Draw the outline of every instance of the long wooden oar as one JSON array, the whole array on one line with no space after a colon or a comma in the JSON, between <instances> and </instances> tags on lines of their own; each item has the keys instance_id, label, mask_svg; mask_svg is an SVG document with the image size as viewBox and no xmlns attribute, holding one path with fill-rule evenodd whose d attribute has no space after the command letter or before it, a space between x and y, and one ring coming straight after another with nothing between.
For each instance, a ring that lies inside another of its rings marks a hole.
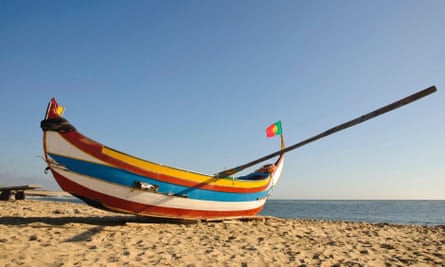
<instances>
[{"instance_id":1,"label":"long wooden oar","mask_svg":"<svg viewBox=\"0 0 445 267\"><path fill-rule=\"evenodd\" d=\"M413 102L428 95L437 91L436 86L432 86L428 88L420 91L397 101L366 114L351 120L329 129L319 134L298 143L283 149L262 157L255 160L231 169L225 170L216 174L215 177L225 177L230 176L242 170L274 157L278 156L282 154L290 151L327 136L371 119L388 112Z\"/></svg>"}]
</instances>

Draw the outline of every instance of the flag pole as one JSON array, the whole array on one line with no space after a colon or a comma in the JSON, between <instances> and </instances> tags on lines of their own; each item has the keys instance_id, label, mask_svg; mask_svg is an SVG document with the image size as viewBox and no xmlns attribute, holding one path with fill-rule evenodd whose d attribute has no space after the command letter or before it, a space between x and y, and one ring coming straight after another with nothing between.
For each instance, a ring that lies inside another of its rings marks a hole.
<instances>
[{"instance_id":1,"label":"flag pole","mask_svg":"<svg viewBox=\"0 0 445 267\"><path fill-rule=\"evenodd\" d=\"M282 152L285 148L285 146L283 134L280 135L281 146L281 150Z\"/></svg>"},{"instance_id":2,"label":"flag pole","mask_svg":"<svg viewBox=\"0 0 445 267\"><path fill-rule=\"evenodd\" d=\"M215 177L225 177L230 176L240 171L277 156L303 146L307 144L337 132L356 125L381 115L390 111L394 110L403 106L411 103L437 91L437 89L434 85L430 87L425 89L408 96L397 101L380 108L361 116L336 126L329 129L319 134L314 136L295 144L288 147L275 152L252 161L234 168L228 169L215 174Z\"/></svg>"}]
</instances>

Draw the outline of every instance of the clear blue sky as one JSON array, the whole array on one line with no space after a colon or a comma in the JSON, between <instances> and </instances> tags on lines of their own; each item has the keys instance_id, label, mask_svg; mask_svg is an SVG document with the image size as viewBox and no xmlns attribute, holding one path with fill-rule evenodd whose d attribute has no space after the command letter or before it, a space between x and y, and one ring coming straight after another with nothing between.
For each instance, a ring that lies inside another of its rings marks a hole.
<instances>
[{"instance_id":1,"label":"clear blue sky","mask_svg":"<svg viewBox=\"0 0 445 267\"><path fill-rule=\"evenodd\" d=\"M58 189L51 175L43 175L44 167L40 123L48 101L53 96L66 107L65 116L83 133L109 146L151 161L211 174L249 161L279 149L279 138L265 139L265 127L281 119L287 144L293 144L343 122L432 85L436 85L440 91L420 101L373 120L323 139L288 154L282 177L272 198L305 199L445 199L445 1L248 1L1 1L0 6L0 119L1 123L0 184L38 183L50 189Z\"/></svg>"}]
</instances>

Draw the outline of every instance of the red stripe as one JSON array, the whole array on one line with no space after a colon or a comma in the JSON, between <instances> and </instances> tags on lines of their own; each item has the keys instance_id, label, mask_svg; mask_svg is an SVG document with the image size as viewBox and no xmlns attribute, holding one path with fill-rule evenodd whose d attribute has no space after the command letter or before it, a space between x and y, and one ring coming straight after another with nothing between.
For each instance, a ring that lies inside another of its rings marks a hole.
<instances>
[{"instance_id":1,"label":"red stripe","mask_svg":"<svg viewBox=\"0 0 445 267\"><path fill-rule=\"evenodd\" d=\"M274 125L269 126L266 130L266 133L267 137L271 137L275 136L276 132L276 126Z\"/></svg>"},{"instance_id":2,"label":"red stripe","mask_svg":"<svg viewBox=\"0 0 445 267\"><path fill-rule=\"evenodd\" d=\"M102 151L103 145L95 141L88 138L76 131L70 131L72 132L59 133L64 139L84 152L112 165L132 172L142 176L149 177L161 181L184 186L191 187L197 187L208 190L224 192L239 193L252 193L261 192L267 189L272 180L270 177L268 183L262 186L250 188L231 187L208 184L216 178L209 176L208 175L209 181L201 183L198 183L191 181L169 176L163 174L151 172L137 167L103 154Z\"/></svg>"},{"instance_id":3,"label":"red stripe","mask_svg":"<svg viewBox=\"0 0 445 267\"><path fill-rule=\"evenodd\" d=\"M80 196L99 202L108 207L122 212L123 213L135 213L139 215L158 217L163 217L187 219L205 219L229 217L250 216L256 216L263 208L263 206L253 209L238 211L211 211L187 209L169 208L142 204L117 198L92 190L76 183L53 171L52 170L53 175L57 182L64 191Z\"/></svg>"}]
</instances>

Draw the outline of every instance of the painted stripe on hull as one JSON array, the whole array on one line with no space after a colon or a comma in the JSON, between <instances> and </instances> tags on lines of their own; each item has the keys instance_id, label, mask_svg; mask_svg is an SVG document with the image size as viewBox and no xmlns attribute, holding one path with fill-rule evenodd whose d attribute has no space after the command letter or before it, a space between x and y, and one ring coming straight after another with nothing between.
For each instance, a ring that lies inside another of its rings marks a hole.
<instances>
[{"instance_id":1,"label":"painted stripe on hull","mask_svg":"<svg viewBox=\"0 0 445 267\"><path fill-rule=\"evenodd\" d=\"M111 184L82 176L69 172L52 169L53 174L62 189L75 195L83 196L101 203L105 206L113 210L149 216L154 216L176 218L214 218L244 216L253 216L260 212L264 206L265 200L245 202L222 202L194 200L135 190L120 186Z\"/></svg>"},{"instance_id":2,"label":"painted stripe on hull","mask_svg":"<svg viewBox=\"0 0 445 267\"><path fill-rule=\"evenodd\" d=\"M60 134L55 132L46 132L47 152L62 155L67 155L79 159L105 165L115 165L115 167L120 168L124 165L125 169L143 176L147 176L157 180L189 187L199 187L203 189L226 192L246 193L259 192L264 191L272 185L272 179L270 178L258 181L245 181L219 178L221 179L215 179L211 176L200 175L191 172L175 170L181 174L186 175L189 179L184 179L176 177L172 177L159 173L154 173L150 171L144 170L129 166L120 161L114 160L113 164L99 159L99 157L105 157L98 155L98 151L94 152L91 151L99 149L97 145L92 146L93 149L89 149L88 153L78 148L69 142L74 142L72 136L67 136L73 132ZM196 176L202 177L197 181L188 180L193 177L198 177ZM84 140L88 140L88 144L93 143L98 144L93 141L86 138L81 139ZM146 162L147 164L156 165L158 164ZM168 167L163 166L164 169L173 169ZM96 154L93 156L89 153Z\"/></svg>"},{"instance_id":3,"label":"painted stripe on hull","mask_svg":"<svg viewBox=\"0 0 445 267\"><path fill-rule=\"evenodd\" d=\"M216 201L250 201L265 198L270 192L271 188L265 191L256 193L232 193L213 191L202 189L199 187L188 187L180 186L155 180L148 177L139 176L124 170L102 165L76 160L55 155L49 154L54 160L73 172L98 179L108 182L125 186L129 188L133 188L136 182L143 182L158 186L158 193L170 194L185 195L189 198L194 199Z\"/></svg>"},{"instance_id":4,"label":"painted stripe on hull","mask_svg":"<svg viewBox=\"0 0 445 267\"><path fill-rule=\"evenodd\" d=\"M277 164L276 163L277 168L272 175L272 186L274 187L278 182L281 176L282 170L283 169L284 155L282 155Z\"/></svg>"},{"instance_id":5,"label":"painted stripe on hull","mask_svg":"<svg viewBox=\"0 0 445 267\"><path fill-rule=\"evenodd\" d=\"M62 155L70 155L70 157L75 158L81 159L86 161L93 162L98 164L111 165L95 157L90 154L86 153L75 146L74 146L68 142L62 137L63 133L48 131L44 132L45 146L45 152L49 153L53 152Z\"/></svg>"}]
</instances>

